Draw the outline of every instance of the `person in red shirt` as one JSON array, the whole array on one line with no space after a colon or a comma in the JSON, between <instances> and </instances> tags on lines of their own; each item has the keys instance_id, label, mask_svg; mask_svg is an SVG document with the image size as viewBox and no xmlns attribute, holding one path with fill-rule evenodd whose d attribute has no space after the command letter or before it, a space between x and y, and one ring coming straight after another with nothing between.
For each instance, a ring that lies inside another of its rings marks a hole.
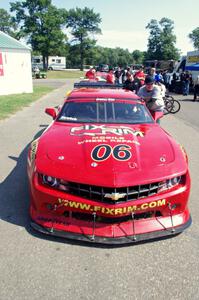
<instances>
[{"instance_id":1,"label":"person in red shirt","mask_svg":"<svg viewBox=\"0 0 199 300\"><path fill-rule=\"evenodd\" d=\"M106 78L106 82L110 84L114 84L115 83L115 79L114 70L113 69L109 69L109 71Z\"/></svg>"},{"instance_id":2,"label":"person in red shirt","mask_svg":"<svg viewBox=\"0 0 199 300\"><path fill-rule=\"evenodd\" d=\"M145 81L145 75L143 71L143 67L140 67L138 71L135 73L134 78L136 78L140 80L141 85L144 85Z\"/></svg>"},{"instance_id":3,"label":"person in red shirt","mask_svg":"<svg viewBox=\"0 0 199 300\"><path fill-rule=\"evenodd\" d=\"M88 79L96 79L96 72L95 68L91 67L93 68L91 68L86 72L85 77Z\"/></svg>"}]
</instances>

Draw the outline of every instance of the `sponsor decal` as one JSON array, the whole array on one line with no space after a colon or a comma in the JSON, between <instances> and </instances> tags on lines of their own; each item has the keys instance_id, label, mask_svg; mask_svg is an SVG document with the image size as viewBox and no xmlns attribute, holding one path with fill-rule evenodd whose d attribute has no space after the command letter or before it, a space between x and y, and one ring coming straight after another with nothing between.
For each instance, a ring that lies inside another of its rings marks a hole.
<instances>
[{"instance_id":1,"label":"sponsor decal","mask_svg":"<svg viewBox=\"0 0 199 300\"><path fill-rule=\"evenodd\" d=\"M31 144L30 155L30 161L31 163L34 162L36 155L36 153L38 145L38 139L34 140Z\"/></svg>"},{"instance_id":2,"label":"sponsor decal","mask_svg":"<svg viewBox=\"0 0 199 300\"><path fill-rule=\"evenodd\" d=\"M199 56L197 55L193 56L188 56L187 59L188 63L194 63L195 61L195 63L199 62Z\"/></svg>"},{"instance_id":3,"label":"sponsor decal","mask_svg":"<svg viewBox=\"0 0 199 300\"><path fill-rule=\"evenodd\" d=\"M53 218L54 219L50 218L47 218L42 216L38 216L37 219L39 221L50 222L54 224L54 223L59 224L69 225L68 224L68 223L62 220L60 221L59 219Z\"/></svg>"},{"instance_id":4,"label":"sponsor decal","mask_svg":"<svg viewBox=\"0 0 199 300\"><path fill-rule=\"evenodd\" d=\"M99 125L87 124L77 127L75 127L71 128L71 132L70 133L71 135L82 136L86 135L89 136L105 136L108 134L113 134L117 136L130 135L138 137L144 137L144 132L143 132L139 130L135 130L129 127L123 126L112 127L114 126Z\"/></svg>"},{"instance_id":5,"label":"sponsor decal","mask_svg":"<svg viewBox=\"0 0 199 300\"><path fill-rule=\"evenodd\" d=\"M181 145L180 144L180 148L182 152L184 158L187 163L188 159L185 148Z\"/></svg>"},{"instance_id":6,"label":"sponsor decal","mask_svg":"<svg viewBox=\"0 0 199 300\"><path fill-rule=\"evenodd\" d=\"M58 198L58 206L62 206L70 208L78 209L83 211L92 212L99 212L108 215L121 215L134 212L147 210L148 209L153 209L157 207L165 206L166 204L166 199L162 199L145 203L138 205L134 205L123 207L117 208L105 207L96 205L92 205L85 203L78 202L72 201L66 199Z\"/></svg>"},{"instance_id":7,"label":"sponsor decal","mask_svg":"<svg viewBox=\"0 0 199 300\"><path fill-rule=\"evenodd\" d=\"M62 120L75 121L77 121L77 118L64 116L62 116L61 115L60 120Z\"/></svg>"},{"instance_id":8,"label":"sponsor decal","mask_svg":"<svg viewBox=\"0 0 199 300\"><path fill-rule=\"evenodd\" d=\"M125 139L122 135L122 137L109 136L100 136L98 137L91 137L90 139L86 139L82 141L78 141L78 145L84 144L87 143L106 143L110 142L113 143L124 143L140 145L140 143L138 141L129 139Z\"/></svg>"},{"instance_id":9,"label":"sponsor decal","mask_svg":"<svg viewBox=\"0 0 199 300\"><path fill-rule=\"evenodd\" d=\"M115 100L115 98L96 98L96 101L111 102L114 102Z\"/></svg>"}]
</instances>

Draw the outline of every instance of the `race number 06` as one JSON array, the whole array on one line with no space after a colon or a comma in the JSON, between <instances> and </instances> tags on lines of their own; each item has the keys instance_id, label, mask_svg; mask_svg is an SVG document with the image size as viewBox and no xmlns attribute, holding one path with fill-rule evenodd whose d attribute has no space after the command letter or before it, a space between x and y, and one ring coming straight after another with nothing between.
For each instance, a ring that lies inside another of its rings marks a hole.
<instances>
[{"instance_id":1,"label":"race number 06","mask_svg":"<svg viewBox=\"0 0 199 300\"><path fill-rule=\"evenodd\" d=\"M91 156L93 160L98 161L103 161L107 159L112 155L114 159L121 161L125 161L130 159L132 155L130 151L131 147L129 145L121 144L114 147L109 146L111 145L104 144L103 144L96 146L92 151Z\"/></svg>"}]
</instances>

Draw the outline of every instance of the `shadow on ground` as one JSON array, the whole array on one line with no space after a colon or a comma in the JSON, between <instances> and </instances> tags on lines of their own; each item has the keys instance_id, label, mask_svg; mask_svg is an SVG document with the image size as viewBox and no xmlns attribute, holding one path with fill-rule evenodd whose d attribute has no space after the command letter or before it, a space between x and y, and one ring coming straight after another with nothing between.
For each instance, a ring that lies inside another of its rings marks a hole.
<instances>
[{"instance_id":1,"label":"shadow on ground","mask_svg":"<svg viewBox=\"0 0 199 300\"><path fill-rule=\"evenodd\" d=\"M28 181L26 168L27 164L27 157L28 149L30 144L28 144L23 150L19 156L20 157L15 157L10 154L8 157L13 160L16 161L16 165L12 171L7 177L0 185L0 218L5 221L15 224L19 226L27 227L29 223L29 212L28 214L29 206L29 200ZM34 136L33 140L39 137L48 125L42 125L39 127L45 127Z\"/></svg>"}]
</instances>

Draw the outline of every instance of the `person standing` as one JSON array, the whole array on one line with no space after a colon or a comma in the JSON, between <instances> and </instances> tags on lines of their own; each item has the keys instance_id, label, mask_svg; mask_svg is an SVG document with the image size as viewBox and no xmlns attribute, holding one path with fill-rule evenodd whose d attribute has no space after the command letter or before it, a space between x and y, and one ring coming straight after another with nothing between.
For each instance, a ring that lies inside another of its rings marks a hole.
<instances>
[{"instance_id":1,"label":"person standing","mask_svg":"<svg viewBox=\"0 0 199 300\"><path fill-rule=\"evenodd\" d=\"M155 79L156 73L156 68L152 67L149 72L149 74L152 78L153 76L153 79Z\"/></svg>"},{"instance_id":2,"label":"person standing","mask_svg":"<svg viewBox=\"0 0 199 300\"><path fill-rule=\"evenodd\" d=\"M182 72L180 78L182 85L182 91L184 96L190 95L189 94L189 87L191 79L191 76L187 70L186 72Z\"/></svg>"},{"instance_id":3,"label":"person standing","mask_svg":"<svg viewBox=\"0 0 199 300\"><path fill-rule=\"evenodd\" d=\"M163 81L163 77L160 71L157 71L156 75L155 76L155 80L156 82L160 82Z\"/></svg>"},{"instance_id":4,"label":"person standing","mask_svg":"<svg viewBox=\"0 0 199 300\"><path fill-rule=\"evenodd\" d=\"M143 71L143 67L140 67L138 71L135 73L134 78L136 78L140 80L141 85L144 85L145 75Z\"/></svg>"},{"instance_id":5,"label":"person standing","mask_svg":"<svg viewBox=\"0 0 199 300\"><path fill-rule=\"evenodd\" d=\"M40 78L40 70L38 66L36 65L33 69L33 71L35 78Z\"/></svg>"},{"instance_id":6,"label":"person standing","mask_svg":"<svg viewBox=\"0 0 199 300\"><path fill-rule=\"evenodd\" d=\"M128 73L127 78L123 84L123 88L129 90L130 90L135 93L137 93L139 89L141 86L140 80L138 78L134 78L133 75L129 74Z\"/></svg>"},{"instance_id":7,"label":"person standing","mask_svg":"<svg viewBox=\"0 0 199 300\"><path fill-rule=\"evenodd\" d=\"M96 79L96 72L95 68L92 67L86 72L85 77L88 79Z\"/></svg>"},{"instance_id":8,"label":"person standing","mask_svg":"<svg viewBox=\"0 0 199 300\"><path fill-rule=\"evenodd\" d=\"M166 70L163 75L164 82L167 89L169 90L171 85L172 77L172 72L170 70Z\"/></svg>"},{"instance_id":9,"label":"person standing","mask_svg":"<svg viewBox=\"0 0 199 300\"><path fill-rule=\"evenodd\" d=\"M199 74L194 81L194 96L193 101L197 101L197 96L199 96Z\"/></svg>"},{"instance_id":10,"label":"person standing","mask_svg":"<svg viewBox=\"0 0 199 300\"><path fill-rule=\"evenodd\" d=\"M111 68L110 68L106 78L106 82L110 84L115 84L115 79L114 70Z\"/></svg>"},{"instance_id":11,"label":"person standing","mask_svg":"<svg viewBox=\"0 0 199 300\"><path fill-rule=\"evenodd\" d=\"M122 68L118 67L115 72L114 75L115 73L115 83L118 84L120 83L121 73L122 75L121 69Z\"/></svg>"}]
</instances>

